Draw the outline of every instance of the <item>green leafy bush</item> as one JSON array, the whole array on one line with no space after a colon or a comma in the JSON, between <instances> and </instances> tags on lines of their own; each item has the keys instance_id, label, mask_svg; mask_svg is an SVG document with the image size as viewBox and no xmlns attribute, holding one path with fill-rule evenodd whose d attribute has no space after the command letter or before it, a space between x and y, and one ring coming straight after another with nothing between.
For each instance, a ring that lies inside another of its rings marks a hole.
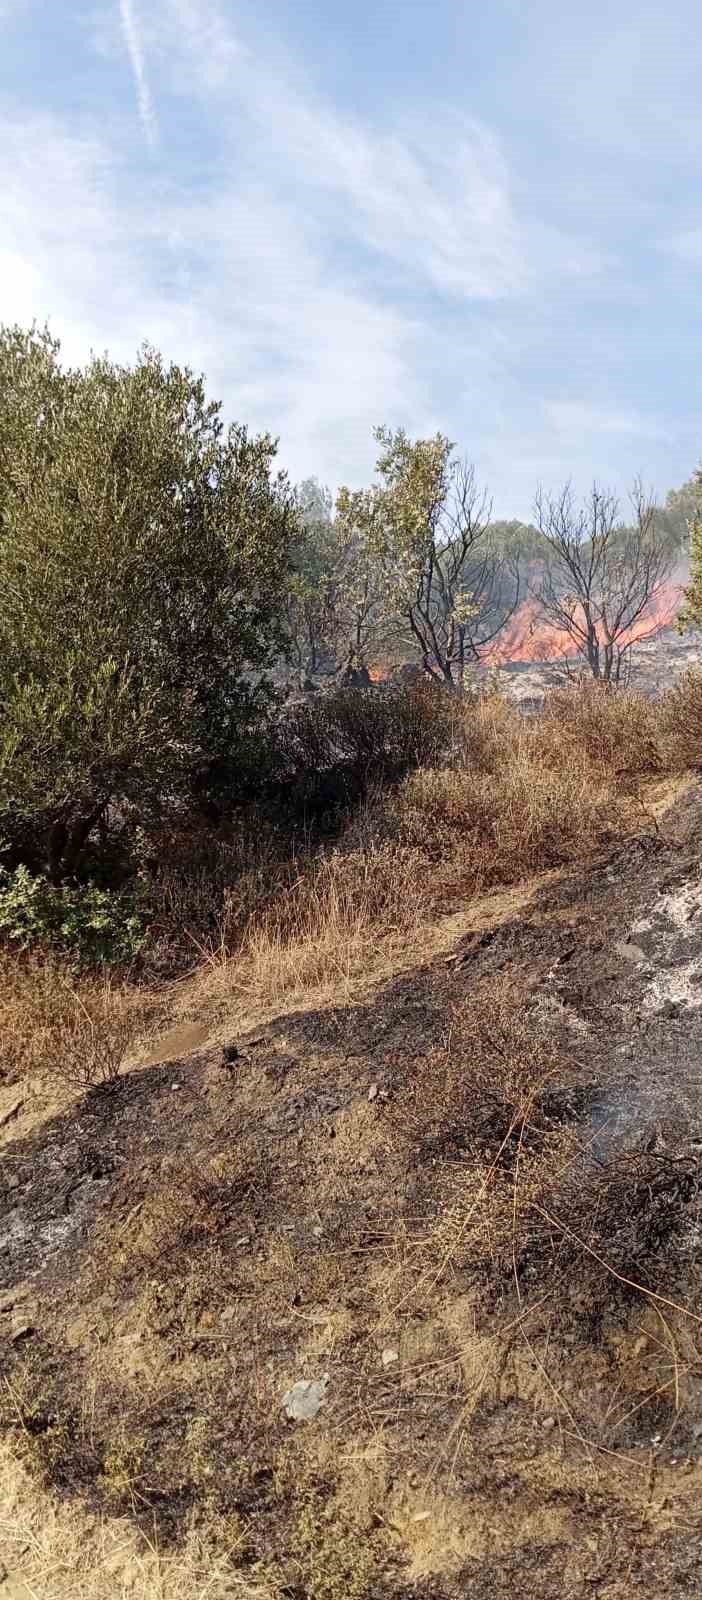
<instances>
[{"instance_id":1,"label":"green leafy bush","mask_svg":"<svg viewBox=\"0 0 702 1600\"><path fill-rule=\"evenodd\" d=\"M267 675L284 641L282 606L289 540L297 527L297 507L284 475L275 471L276 446L268 436L250 437L244 425L225 428L218 404L208 401L203 382L145 347L131 368L93 357L82 370L65 369L50 334L0 326L0 827L18 859L59 886L83 874L91 840L99 835L103 852L128 813L137 822L183 807L211 767L224 759L237 779L236 753L265 722L274 694Z\"/></svg>"},{"instance_id":2,"label":"green leafy bush","mask_svg":"<svg viewBox=\"0 0 702 1600\"><path fill-rule=\"evenodd\" d=\"M42 875L32 875L27 867L21 865L11 872L0 866L0 934L24 951L39 946L58 950L80 966L123 963L135 958L144 943L145 935L133 898L123 893L113 894L94 885L55 887Z\"/></svg>"}]
</instances>

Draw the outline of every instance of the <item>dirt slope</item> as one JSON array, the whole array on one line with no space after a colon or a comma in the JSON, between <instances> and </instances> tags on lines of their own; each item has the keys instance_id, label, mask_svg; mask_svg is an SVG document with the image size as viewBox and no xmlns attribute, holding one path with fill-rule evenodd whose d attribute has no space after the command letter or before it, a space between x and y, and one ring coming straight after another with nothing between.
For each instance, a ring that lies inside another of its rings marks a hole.
<instances>
[{"instance_id":1,"label":"dirt slope","mask_svg":"<svg viewBox=\"0 0 702 1600\"><path fill-rule=\"evenodd\" d=\"M571 874L560 872L460 911L429 956L342 1004L268 1018L238 1036L227 1061L220 1040L135 1069L108 1092L94 1092L50 1116L10 1117L0 1131L0 1332L6 1460L22 1459L78 1517L84 1553L102 1528L100 1570L85 1595L176 1593L146 1574L130 1535L104 1555L104 1531L117 1516L142 1527L168 1563L185 1540L197 1545L208 1596L246 1592L330 1600L335 1596L574 1596L689 1595L702 1592L702 1372L697 1165L702 1142L702 795L690 790L656 821ZM0 1554L15 1577L46 1597L79 1593L59 1561L36 1589L33 1547L18 1534L31 1490L15 1476L13 1516L0 1514ZM316 1420L289 1422L281 1403L293 1382L329 1378Z\"/></svg>"}]
</instances>

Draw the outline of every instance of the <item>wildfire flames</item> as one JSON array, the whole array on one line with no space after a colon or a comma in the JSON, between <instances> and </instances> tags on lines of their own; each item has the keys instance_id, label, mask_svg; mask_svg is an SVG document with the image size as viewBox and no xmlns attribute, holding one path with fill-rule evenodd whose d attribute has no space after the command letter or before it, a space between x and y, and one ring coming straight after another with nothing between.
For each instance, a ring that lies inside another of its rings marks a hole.
<instances>
[{"instance_id":1,"label":"wildfire flames","mask_svg":"<svg viewBox=\"0 0 702 1600\"><path fill-rule=\"evenodd\" d=\"M512 662L543 662L578 656L577 646L567 632L559 630L540 617L538 602L526 599L518 608L508 625L489 648L483 657L491 666ZM681 606L682 586L677 583L669 583L663 587L634 627L620 636L620 645L625 647L674 623Z\"/></svg>"},{"instance_id":2,"label":"wildfire flames","mask_svg":"<svg viewBox=\"0 0 702 1600\"><path fill-rule=\"evenodd\" d=\"M482 654L483 662L493 667L514 662L539 663L577 657L579 651L569 634L550 625L539 614L539 606L535 600L529 599L522 602L505 628ZM674 624L680 611L684 584L684 573L681 580L663 585L657 596L633 628L621 636L620 642L623 647L654 635L661 630ZM377 662L369 669L372 682L382 682L392 672L392 663Z\"/></svg>"}]
</instances>

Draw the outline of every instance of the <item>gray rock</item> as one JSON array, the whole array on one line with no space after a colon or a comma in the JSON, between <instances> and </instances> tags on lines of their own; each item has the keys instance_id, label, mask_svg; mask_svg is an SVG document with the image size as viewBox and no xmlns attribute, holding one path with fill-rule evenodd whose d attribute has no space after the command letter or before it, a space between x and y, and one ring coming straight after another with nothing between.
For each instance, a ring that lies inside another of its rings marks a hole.
<instances>
[{"instance_id":1,"label":"gray rock","mask_svg":"<svg viewBox=\"0 0 702 1600\"><path fill-rule=\"evenodd\" d=\"M330 1381L328 1373L318 1380L297 1380L283 1397L282 1408L290 1421L311 1421L315 1419L321 1407L325 1402L327 1389Z\"/></svg>"},{"instance_id":2,"label":"gray rock","mask_svg":"<svg viewBox=\"0 0 702 1600\"><path fill-rule=\"evenodd\" d=\"M630 941L622 940L617 943L615 947L616 953L624 959L638 965L648 964L648 958L644 950L637 944Z\"/></svg>"}]
</instances>

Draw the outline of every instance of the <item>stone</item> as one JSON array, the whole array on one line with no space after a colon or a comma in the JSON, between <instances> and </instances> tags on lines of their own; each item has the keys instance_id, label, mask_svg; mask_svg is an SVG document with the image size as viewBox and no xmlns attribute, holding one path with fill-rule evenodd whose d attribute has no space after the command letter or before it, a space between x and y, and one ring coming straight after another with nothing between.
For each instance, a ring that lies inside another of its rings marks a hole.
<instances>
[{"instance_id":1,"label":"stone","mask_svg":"<svg viewBox=\"0 0 702 1600\"><path fill-rule=\"evenodd\" d=\"M396 1363L399 1359L399 1351L393 1347L387 1347L382 1352L381 1359L383 1367L387 1369Z\"/></svg>"},{"instance_id":2,"label":"stone","mask_svg":"<svg viewBox=\"0 0 702 1600\"><path fill-rule=\"evenodd\" d=\"M316 1418L321 1407L326 1402L326 1394L330 1380L328 1373L318 1380L299 1380L293 1384L283 1397L282 1408L290 1421L311 1421Z\"/></svg>"},{"instance_id":3,"label":"stone","mask_svg":"<svg viewBox=\"0 0 702 1600\"><path fill-rule=\"evenodd\" d=\"M615 950L618 955L624 959L638 965L644 964L648 964L648 958L644 950L633 941L623 940L616 943Z\"/></svg>"},{"instance_id":4,"label":"stone","mask_svg":"<svg viewBox=\"0 0 702 1600\"><path fill-rule=\"evenodd\" d=\"M376 1082L369 1087L367 1097L369 1102L372 1102L377 1099L379 1092L379 1087Z\"/></svg>"},{"instance_id":5,"label":"stone","mask_svg":"<svg viewBox=\"0 0 702 1600\"><path fill-rule=\"evenodd\" d=\"M10 1100L0 1107L0 1128L4 1127L16 1117L20 1114L25 1102L24 1097L15 1094Z\"/></svg>"},{"instance_id":6,"label":"stone","mask_svg":"<svg viewBox=\"0 0 702 1600\"><path fill-rule=\"evenodd\" d=\"M32 1334L35 1330L38 1310L37 1303L30 1298L26 1298L14 1308L11 1318L10 1338L16 1343Z\"/></svg>"}]
</instances>

